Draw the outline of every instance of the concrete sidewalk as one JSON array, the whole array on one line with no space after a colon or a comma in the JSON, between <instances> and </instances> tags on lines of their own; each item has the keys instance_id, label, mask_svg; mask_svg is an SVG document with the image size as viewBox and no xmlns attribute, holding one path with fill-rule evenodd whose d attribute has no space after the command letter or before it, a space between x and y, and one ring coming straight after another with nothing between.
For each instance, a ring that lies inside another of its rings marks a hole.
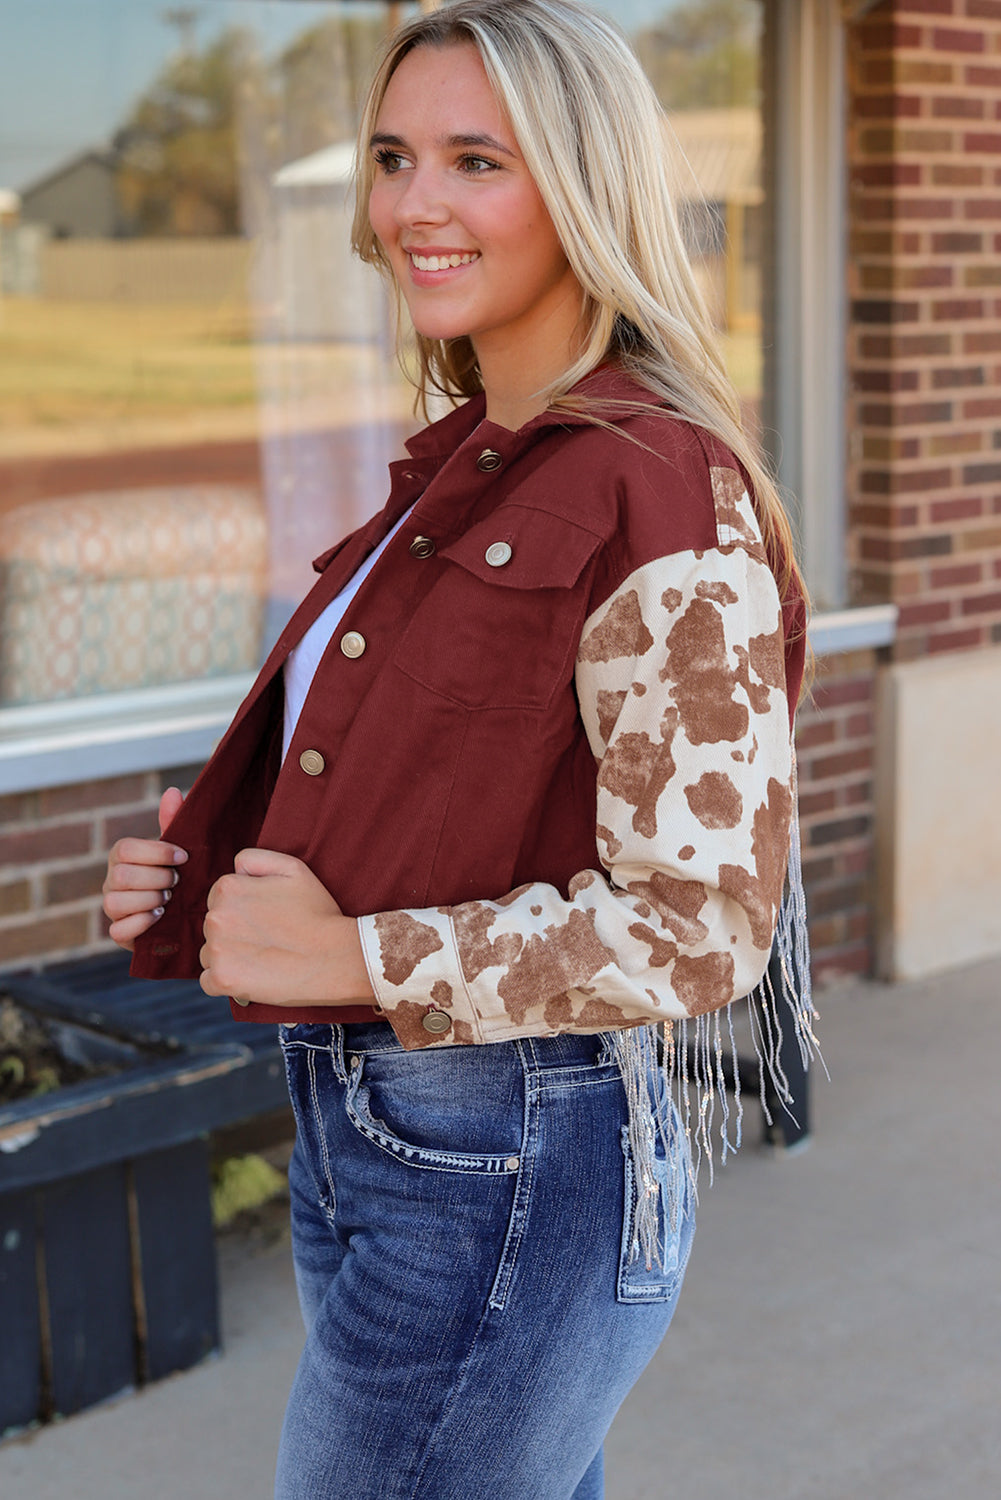
<instances>
[{"instance_id":1,"label":"concrete sidewalk","mask_svg":"<svg viewBox=\"0 0 1001 1500\"><path fill-rule=\"evenodd\" d=\"M671 1334L619 1417L607 1446L608 1500L978 1500L1001 1490L1001 1203L996 1148L1001 1132L1001 963L989 963L921 983L888 987L853 985L821 995L819 1031L833 1081L814 1075L814 1142L801 1154L783 1158L747 1146L703 1193L695 1253ZM224 1239L221 1252L225 1355L188 1373L0 1448L0 1496L10 1500L269 1500L277 1434L300 1337L286 1236L270 1242L259 1235ZM758 1129L754 1101L747 1107L749 1137Z\"/></svg>"}]
</instances>

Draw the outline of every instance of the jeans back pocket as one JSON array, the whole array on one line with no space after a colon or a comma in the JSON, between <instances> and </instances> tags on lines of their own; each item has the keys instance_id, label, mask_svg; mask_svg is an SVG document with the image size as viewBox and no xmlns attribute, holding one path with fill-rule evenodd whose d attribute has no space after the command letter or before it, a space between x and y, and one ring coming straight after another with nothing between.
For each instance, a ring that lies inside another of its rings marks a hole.
<instances>
[{"instance_id":1,"label":"jeans back pocket","mask_svg":"<svg viewBox=\"0 0 1001 1500\"><path fill-rule=\"evenodd\" d=\"M687 1263L694 1231L693 1195L690 1184L687 1148L680 1127L673 1138L669 1154L665 1153L663 1142L658 1140L655 1161L659 1247L648 1267L638 1233L637 1218L640 1193L649 1191L638 1179L627 1126L622 1126L621 1136L624 1164L624 1207L617 1290L617 1299L622 1302L662 1302L677 1297Z\"/></svg>"}]
</instances>

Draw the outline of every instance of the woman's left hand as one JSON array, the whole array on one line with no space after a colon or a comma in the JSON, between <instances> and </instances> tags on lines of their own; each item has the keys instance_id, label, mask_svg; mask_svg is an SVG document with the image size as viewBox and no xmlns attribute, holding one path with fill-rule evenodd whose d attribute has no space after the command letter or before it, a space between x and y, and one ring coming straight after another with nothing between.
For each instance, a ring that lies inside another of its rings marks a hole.
<instances>
[{"instance_id":1,"label":"woman's left hand","mask_svg":"<svg viewBox=\"0 0 1001 1500\"><path fill-rule=\"evenodd\" d=\"M273 851L252 848L237 854L233 874L221 877L210 890L204 928L205 942L200 954L202 989L211 996L232 996L239 1001L288 1006L375 1003L354 918L345 917L327 890L300 859Z\"/></svg>"}]
</instances>

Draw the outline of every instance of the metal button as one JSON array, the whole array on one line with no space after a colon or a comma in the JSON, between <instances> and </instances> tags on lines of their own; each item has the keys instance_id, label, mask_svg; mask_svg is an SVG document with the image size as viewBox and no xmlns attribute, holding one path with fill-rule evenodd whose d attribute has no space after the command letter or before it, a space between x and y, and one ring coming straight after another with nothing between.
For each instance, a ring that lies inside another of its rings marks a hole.
<instances>
[{"instance_id":1,"label":"metal button","mask_svg":"<svg viewBox=\"0 0 1001 1500\"><path fill-rule=\"evenodd\" d=\"M423 535L419 535L412 540L409 549L411 554L417 558L427 558L434 554L435 550L435 544L433 540Z\"/></svg>"},{"instance_id":2,"label":"metal button","mask_svg":"<svg viewBox=\"0 0 1001 1500\"><path fill-rule=\"evenodd\" d=\"M504 566L512 557L512 547L506 542L497 542L488 547L485 553L485 561L492 567L498 568Z\"/></svg>"},{"instance_id":3,"label":"metal button","mask_svg":"<svg viewBox=\"0 0 1001 1500\"><path fill-rule=\"evenodd\" d=\"M451 1029L452 1022L447 1014L439 1010L430 1010L422 1019L422 1025L425 1030L434 1035L443 1035Z\"/></svg>"},{"instance_id":4,"label":"metal button","mask_svg":"<svg viewBox=\"0 0 1001 1500\"><path fill-rule=\"evenodd\" d=\"M514 1172L518 1170L520 1166L520 1160L518 1156L510 1156L505 1163L506 1169L510 1172Z\"/></svg>"},{"instance_id":5,"label":"metal button","mask_svg":"<svg viewBox=\"0 0 1001 1500\"><path fill-rule=\"evenodd\" d=\"M488 448L483 451L476 461L477 468L484 472L493 472L500 468L503 462L501 454Z\"/></svg>"},{"instance_id":6,"label":"metal button","mask_svg":"<svg viewBox=\"0 0 1001 1500\"><path fill-rule=\"evenodd\" d=\"M307 749L300 754L299 761L300 767L308 776L318 776L325 770L325 761L323 755L315 749Z\"/></svg>"},{"instance_id":7,"label":"metal button","mask_svg":"<svg viewBox=\"0 0 1001 1500\"><path fill-rule=\"evenodd\" d=\"M341 652L349 659L356 659L361 657L367 648L367 643L363 635L356 631L349 631L341 639L339 644Z\"/></svg>"},{"instance_id":8,"label":"metal button","mask_svg":"<svg viewBox=\"0 0 1001 1500\"><path fill-rule=\"evenodd\" d=\"M251 1002L246 999L242 999L236 996L231 997L236 1004L244 1008L248 1007Z\"/></svg>"}]
</instances>

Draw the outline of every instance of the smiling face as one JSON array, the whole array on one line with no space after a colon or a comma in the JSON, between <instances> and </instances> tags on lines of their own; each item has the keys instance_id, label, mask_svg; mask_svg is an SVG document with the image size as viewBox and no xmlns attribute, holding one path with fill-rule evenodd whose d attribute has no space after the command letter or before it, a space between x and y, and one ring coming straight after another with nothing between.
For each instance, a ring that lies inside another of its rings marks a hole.
<instances>
[{"instance_id":1,"label":"smiling face","mask_svg":"<svg viewBox=\"0 0 1001 1500\"><path fill-rule=\"evenodd\" d=\"M476 49L465 43L438 48L420 45L405 56L388 84L371 144L376 171L369 201L369 220L405 297L416 330L429 339L471 338L487 385L489 371L519 361L527 371L545 370L552 379L570 364L583 296L517 143L508 117L492 89Z\"/></svg>"}]
</instances>

